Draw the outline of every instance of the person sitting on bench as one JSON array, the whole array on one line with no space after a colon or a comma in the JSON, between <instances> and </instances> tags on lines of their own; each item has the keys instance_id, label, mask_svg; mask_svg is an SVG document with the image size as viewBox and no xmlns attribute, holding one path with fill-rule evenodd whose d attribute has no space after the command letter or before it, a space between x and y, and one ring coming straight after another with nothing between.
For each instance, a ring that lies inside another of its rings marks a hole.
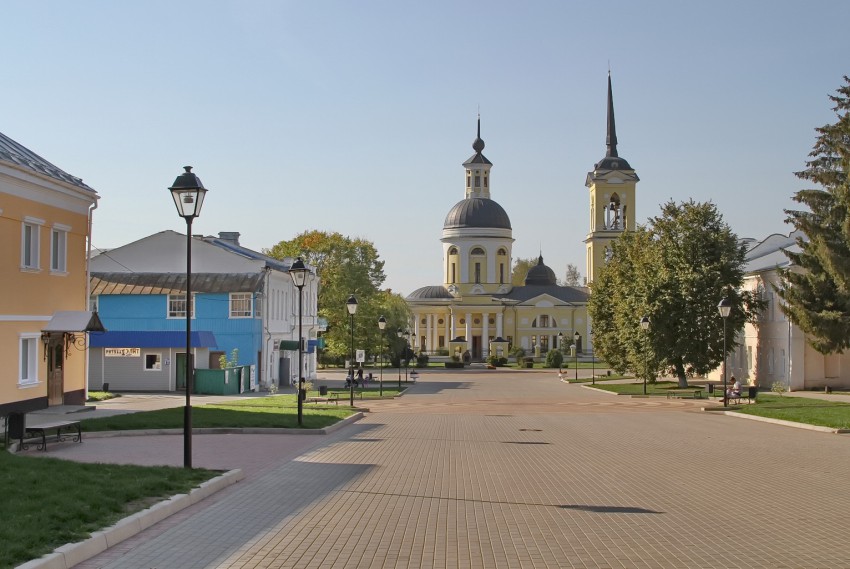
<instances>
[{"instance_id":1,"label":"person sitting on bench","mask_svg":"<svg viewBox=\"0 0 850 569\"><path fill-rule=\"evenodd\" d=\"M741 385L734 375L731 376L732 384L727 390L726 395L726 400L728 401L731 399L740 399L741 395Z\"/></svg>"}]
</instances>

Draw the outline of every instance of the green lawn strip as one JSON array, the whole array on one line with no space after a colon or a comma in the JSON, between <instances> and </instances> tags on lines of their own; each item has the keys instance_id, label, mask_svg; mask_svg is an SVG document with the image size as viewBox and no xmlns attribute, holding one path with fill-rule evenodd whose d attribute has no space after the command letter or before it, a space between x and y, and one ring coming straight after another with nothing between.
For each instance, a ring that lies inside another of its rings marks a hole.
<instances>
[{"instance_id":1,"label":"green lawn strip","mask_svg":"<svg viewBox=\"0 0 850 569\"><path fill-rule=\"evenodd\" d=\"M609 376L607 375L595 377L595 381L596 383L623 379L631 376L625 376L613 373ZM569 378L569 383L591 384L593 382L591 378L586 378L582 377L577 380L573 378ZM641 394L642 392L642 382L641 384Z\"/></svg>"},{"instance_id":2,"label":"green lawn strip","mask_svg":"<svg viewBox=\"0 0 850 569\"><path fill-rule=\"evenodd\" d=\"M64 544L83 540L93 532L111 525L120 519L148 507L160 499L183 493L220 474L210 470L101 464L86 464L50 458L20 456L0 451L0 519L5 520L0 526L0 569L10 568L41 556Z\"/></svg>"},{"instance_id":3,"label":"green lawn strip","mask_svg":"<svg viewBox=\"0 0 850 569\"><path fill-rule=\"evenodd\" d=\"M297 428L297 415L295 406L267 406L224 403L198 406L192 408L192 428ZM177 429L183 427L183 407L81 420L81 426L84 431L108 431L158 429ZM309 429L317 429L330 426L351 415L352 409L346 406L318 406L306 403L303 408L303 427ZM264 397L252 401L265 401Z\"/></svg>"},{"instance_id":4,"label":"green lawn strip","mask_svg":"<svg viewBox=\"0 0 850 569\"><path fill-rule=\"evenodd\" d=\"M115 394L110 392L100 391L89 391L87 401L94 402L99 401L103 401L118 397L120 397L120 394Z\"/></svg>"},{"instance_id":5,"label":"green lawn strip","mask_svg":"<svg viewBox=\"0 0 850 569\"><path fill-rule=\"evenodd\" d=\"M639 382L623 384L613 384L599 385L599 381L597 378L597 388L625 395L643 395L643 382ZM647 395L652 396L665 396L669 390L675 390L679 389L677 382L667 381L659 381L655 383L646 383ZM698 385L692 385L687 389L696 391L704 388Z\"/></svg>"},{"instance_id":6,"label":"green lawn strip","mask_svg":"<svg viewBox=\"0 0 850 569\"><path fill-rule=\"evenodd\" d=\"M735 406L732 410L739 413L827 427L841 429L850 429L850 404L841 402L826 401L821 399L816 399L759 393L756 404Z\"/></svg>"}]
</instances>

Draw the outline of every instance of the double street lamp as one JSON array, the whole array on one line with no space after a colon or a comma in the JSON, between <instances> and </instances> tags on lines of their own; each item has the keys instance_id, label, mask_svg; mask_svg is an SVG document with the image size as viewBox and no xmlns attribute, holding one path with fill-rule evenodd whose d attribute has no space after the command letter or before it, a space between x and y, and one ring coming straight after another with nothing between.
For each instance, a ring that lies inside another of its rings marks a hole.
<instances>
[{"instance_id":1,"label":"double street lamp","mask_svg":"<svg viewBox=\"0 0 850 569\"><path fill-rule=\"evenodd\" d=\"M178 176L170 189L179 216L186 220L187 228L187 268L186 291L186 346L185 379L186 397L184 411L184 468L192 468L192 428L191 395L193 388L193 362L191 352L191 320L194 309L191 288L191 265L192 223L193 219L199 216L206 192L207 192L198 176L191 172L192 166L184 166L185 172Z\"/></svg>"},{"instance_id":2,"label":"double street lamp","mask_svg":"<svg viewBox=\"0 0 850 569\"><path fill-rule=\"evenodd\" d=\"M645 334L644 349L644 354L645 366L643 382L643 394L646 395L647 393L647 377L649 369L648 362L647 347L647 343L646 338L648 338L648 333L650 326L650 318L647 316L643 316L640 321L640 326Z\"/></svg>"},{"instance_id":3,"label":"double street lamp","mask_svg":"<svg viewBox=\"0 0 850 569\"><path fill-rule=\"evenodd\" d=\"M303 288L305 285L308 271L301 257L299 257L290 267L289 272L294 285L299 290L298 316L298 363L299 369L298 376L299 378L297 396L297 420L299 428L303 426L303 400L305 396L304 392L303 359L304 346L302 329L303 317Z\"/></svg>"},{"instance_id":4,"label":"double street lamp","mask_svg":"<svg viewBox=\"0 0 850 569\"><path fill-rule=\"evenodd\" d=\"M578 343L580 338L580 334L577 330L574 334L575 361L575 377L576 383L578 380L578 350L579 346Z\"/></svg>"},{"instance_id":5,"label":"double street lamp","mask_svg":"<svg viewBox=\"0 0 850 569\"><path fill-rule=\"evenodd\" d=\"M358 305L356 297L352 294L346 302L346 307L350 316L351 338L350 365L350 406L354 408L354 360L355 356L354 345L354 317L356 313Z\"/></svg>"},{"instance_id":6,"label":"double street lamp","mask_svg":"<svg viewBox=\"0 0 850 569\"><path fill-rule=\"evenodd\" d=\"M723 298L718 305L718 310L723 320L724 325L723 328L723 399L724 407L728 407L727 378L727 366L726 343L726 324L732 308L732 302L727 298Z\"/></svg>"},{"instance_id":7,"label":"double street lamp","mask_svg":"<svg viewBox=\"0 0 850 569\"><path fill-rule=\"evenodd\" d=\"M592 364L592 385L595 385L595 345L591 346ZM591 329L589 332L589 338L592 343L593 333Z\"/></svg>"},{"instance_id":8,"label":"double street lamp","mask_svg":"<svg viewBox=\"0 0 850 569\"><path fill-rule=\"evenodd\" d=\"M399 351L398 370L398 386L399 392L401 389L401 359L403 352ZM397 331L397 336L400 340L404 336L404 332L400 327Z\"/></svg>"},{"instance_id":9,"label":"double street lamp","mask_svg":"<svg viewBox=\"0 0 850 569\"><path fill-rule=\"evenodd\" d=\"M385 330L387 322L383 314L378 320L378 327L381 332L381 336L382 340L380 352L381 362L380 372L379 387L379 394L382 398L382 382L384 362L384 354L383 350L385 345L386 345Z\"/></svg>"}]
</instances>

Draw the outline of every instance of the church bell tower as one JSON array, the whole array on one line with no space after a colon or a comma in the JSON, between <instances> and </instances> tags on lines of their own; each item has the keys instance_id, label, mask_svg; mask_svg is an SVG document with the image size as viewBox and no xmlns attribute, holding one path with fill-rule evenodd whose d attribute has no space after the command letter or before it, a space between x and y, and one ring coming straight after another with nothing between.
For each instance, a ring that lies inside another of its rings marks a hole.
<instances>
[{"instance_id":1,"label":"church bell tower","mask_svg":"<svg viewBox=\"0 0 850 569\"><path fill-rule=\"evenodd\" d=\"M624 232L635 228L636 185L639 178L628 162L618 154L610 70L608 76L606 154L587 175L586 185L589 189L590 223L589 232L584 241L586 245L586 272L588 283L592 282L611 255L611 243Z\"/></svg>"}]
</instances>

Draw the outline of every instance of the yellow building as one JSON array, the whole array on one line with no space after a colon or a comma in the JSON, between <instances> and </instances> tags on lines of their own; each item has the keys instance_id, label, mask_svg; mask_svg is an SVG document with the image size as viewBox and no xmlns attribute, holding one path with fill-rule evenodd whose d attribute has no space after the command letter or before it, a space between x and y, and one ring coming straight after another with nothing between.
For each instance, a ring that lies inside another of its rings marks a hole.
<instances>
[{"instance_id":1,"label":"yellow building","mask_svg":"<svg viewBox=\"0 0 850 569\"><path fill-rule=\"evenodd\" d=\"M587 314L588 288L559 285L553 270L545 265L541 254L536 265L530 269L523 286L511 286L513 236L509 215L491 196L493 164L483 155L484 143L480 137L480 117L477 136L472 145L475 153L464 163L464 198L452 207L445 219L441 239L443 246L442 284L422 287L412 292L406 299L413 315L413 347L419 351L430 354L468 352L473 360L483 360L492 354L505 356L515 346L522 347L527 355L543 355L550 349L576 344L579 352L592 351L591 327ZM635 187L638 177L627 161L618 156L610 76L608 82L607 154L586 177L590 200L590 231L586 239L588 281L592 280L605 258L610 241L634 226Z\"/></svg>"},{"instance_id":2,"label":"yellow building","mask_svg":"<svg viewBox=\"0 0 850 569\"><path fill-rule=\"evenodd\" d=\"M88 312L87 248L90 235L92 211L96 208L98 196L94 189L0 133L0 240L4 245L0 251L0 267L3 275L0 287L0 361L7 363L0 370L0 416L12 411L27 411L56 405L84 403L86 389L86 330L97 329L99 325L96 313Z\"/></svg>"}]
</instances>

